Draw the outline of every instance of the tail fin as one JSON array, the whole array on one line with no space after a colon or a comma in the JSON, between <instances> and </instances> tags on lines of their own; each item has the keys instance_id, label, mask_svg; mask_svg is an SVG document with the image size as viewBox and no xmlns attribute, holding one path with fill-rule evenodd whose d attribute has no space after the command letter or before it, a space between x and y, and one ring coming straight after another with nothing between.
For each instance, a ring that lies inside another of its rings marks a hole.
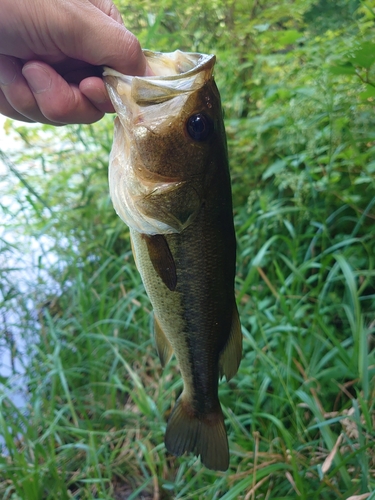
<instances>
[{"instance_id":1,"label":"tail fin","mask_svg":"<svg viewBox=\"0 0 375 500\"><path fill-rule=\"evenodd\" d=\"M189 403L185 401L182 395L177 401L168 422L165 437L165 445L168 451L176 456L180 456L185 452L190 452L201 456L201 461L208 469L224 471L228 469L229 463L229 455L228 442L224 422L223 414L219 402L218 411L198 418L194 413L193 409Z\"/></svg>"}]
</instances>

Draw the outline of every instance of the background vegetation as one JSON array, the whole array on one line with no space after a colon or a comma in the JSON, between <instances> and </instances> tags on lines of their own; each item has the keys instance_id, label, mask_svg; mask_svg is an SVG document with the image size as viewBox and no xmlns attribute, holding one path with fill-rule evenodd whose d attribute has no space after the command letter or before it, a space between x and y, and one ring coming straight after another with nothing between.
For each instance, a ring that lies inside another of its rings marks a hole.
<instances>
[{"instance_id":1,"label":"background vegetation","mask_svg":"<svg viewBox=\"0 0 375 500\"><path fill-rule=\"evenodd\" d=\"M162 372L151 337L150 306L132 259L127 229L111 208L106 178L113 118L109 116L93 126L69 126L60 129L7 122L8 131L17 136L22 149L1 156L9 171L2 180L0 254L1 351L12 358L13 370L0 378L0 495L6 500L77 499L294 499L375 498L375 101L375 4L373 0L203 0L194 3L177 0L117 0L127 26L138 35L144 47L165 52L176 49L217 53L216 79L222 95L229 146L238 247L237 297L243 326L244 354L238 376L219 387L232 449L230 468L225 474L207 471L194 456L177 459L166 454L163 441L167 417L182 385L174 361ZM16 405L14 391L21 388L28 404Z\"/></svg>"}]
</instances>

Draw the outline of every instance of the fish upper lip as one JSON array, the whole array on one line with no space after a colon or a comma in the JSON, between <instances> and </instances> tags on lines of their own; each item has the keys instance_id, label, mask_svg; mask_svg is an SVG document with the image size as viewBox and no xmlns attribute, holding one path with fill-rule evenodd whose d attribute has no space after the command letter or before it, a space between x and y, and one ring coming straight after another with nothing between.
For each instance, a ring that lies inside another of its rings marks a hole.
<instances>
[{"instance_id":1,"label":"fish upper lip","mask_svg":"<svg viewBox=\"0 0 375 500\"><path fill-rule=\"evenodd\" d=\"M171 75L137 76L131 76L122 74L108 67L104 67L103 76L107 86L115 86L111 81L111 77L120 80L123 85L128 88L127 92L131 93L132 100L138 105L161 102L168 100L180 94L184 94L192 92L199 88L212 77L213 70L217 56L198 53L185 53L178 51L166 54L145 50L143 51L151 66L153 60L183 57L183 63L176 63L176 73ZM178 71L179 68L185 69L189 68L185 71Z\"/></svg>"},{"instance_id":2,"label":"fish upper lip","mask_svg":"<svg viewBox=\"0 0 375 500\"><path fill-rule=\"evenodd\" d=\"M212 54L206 54L190 52L188 53L184 53L178 50L172 53L165 54L158 52L153 52L146 49L143 51L147 59L165 56L166 57L170 57L173 53L181 57L181 53L186 61L192 64L192 67L186 71L179 71L176 75L164 76L157 76L159 75L143 77L149 80L153 80L174 81L182 77L186 78L194 75L205 70L212 70L214 66L216 60L216 56Z\"/></svg>"},{"instance_id":3,"label":"fish upper lip","mask_svg":"<svg viewBox=\"0 0 375 500\"><path fill-rule=\"evenodd\" d=\"M164 53L151 51L144 48L143 53L150 62L158 57L162 58L165 57L169 57L175 54L179 56L183 55L184 59L191 63L191 68L186 71L180 71L173 75L167 75L137 76L125 75L113 69L106 66L103 67L103 76L113 76L120 77L122 80L131 82L134 79L154 81L174 81L182 77L187 78L205 70L212 70L215 64L216 56L212 54L194 53L195 52L184 53L178 50L170 53Z\"/></svg>"}]
</instances>

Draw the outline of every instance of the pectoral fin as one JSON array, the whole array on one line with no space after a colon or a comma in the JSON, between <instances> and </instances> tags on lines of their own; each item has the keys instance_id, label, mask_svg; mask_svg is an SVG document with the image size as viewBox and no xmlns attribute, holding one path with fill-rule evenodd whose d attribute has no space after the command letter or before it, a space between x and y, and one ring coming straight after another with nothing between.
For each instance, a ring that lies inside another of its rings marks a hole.
<instances>
[{"instance_id":1,"label":"pectoral fin","mask_svg":"<svg viewBox=\"0 0 375 500\"><path fill-rule=\"evenodd\" d=\"M158 354L162 367L163 367L167 364L173 353L173 350L160 325L160 323L154 315L154 331L156 346Z\"/></svg>"},{"instance_id":2,"label":"pectoral fin","mask_svg":"<svg viewBox=\"0 0 375 500\"><path fill-rule=\"evenodd\" d=\"M177 275L175 263L166 239L163 235L158 234L150 236L143 234L142 237L145 240L150 260L156 272L170 291L174 291L177 284Z\"/></svg>"},{"instance_id":3,"label":"pectoral fin","mask_svg":"<svg viewBox=\"0 0 375 500\"><path fill-rule=\"evenodd\" d=\"M236 304L234 304L233 312L231 329L229 337L224 349L221 353L219 360L219 365L220 377L226 376L226 379L229 380L237 373L242 354L242 335L240 322Z\"/></svg>"}]
</instances>

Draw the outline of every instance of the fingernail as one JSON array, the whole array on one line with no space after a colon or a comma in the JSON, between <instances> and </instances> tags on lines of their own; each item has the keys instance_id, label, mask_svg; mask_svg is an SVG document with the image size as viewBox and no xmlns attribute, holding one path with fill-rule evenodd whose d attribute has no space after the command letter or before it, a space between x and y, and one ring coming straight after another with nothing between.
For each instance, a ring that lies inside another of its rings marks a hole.
<instances>
[{"instance_id":1,"label":"fingernail","mask_svg":"<svg viewBox=\"0 0 375 500\"><path fill-rule=\"evenodd\" d=\"M51 86L51 78L45 69L38 64L33 64L27 65L23 68L22 72L30 87L33 93L41 93L47 91Z\"/></svg>"},{"instance_id":2,"label":"fingernail","mask_svg":"<svg viewBox=\"0 0 375 500\"><path fill-rule=\"evenodd\" d=\"M17 72L17 68L15 62L10 58L4 55L0 55L0 84L6 86L11 84L16 78Z\"/></svg>"}]
</instances>

